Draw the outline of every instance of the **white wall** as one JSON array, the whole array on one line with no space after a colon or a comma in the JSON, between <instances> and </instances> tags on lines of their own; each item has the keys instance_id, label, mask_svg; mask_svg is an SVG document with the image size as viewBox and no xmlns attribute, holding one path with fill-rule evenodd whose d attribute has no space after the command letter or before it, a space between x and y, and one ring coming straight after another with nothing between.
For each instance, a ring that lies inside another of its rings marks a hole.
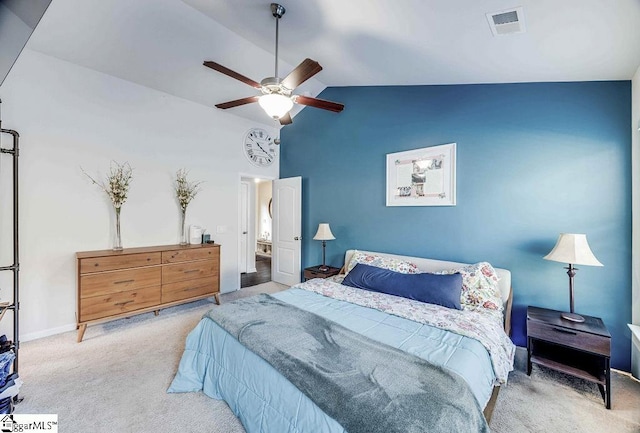
<instances>
[{"instance_id":1,"label":"white wall","mask_svg":"<svg viewBox=\"0 0 640 433\"><path fill-rule=\"evenodd\" d=\"M640 68L638 68L632 80L632 190L632 322L637 325L640 325L640 199L638 195L640 192L640 133L637 128L640 128ZM640 378L640 341L636 335L632 339L632 372L635 377Z\"/></svg>"},{"instance_id":2,"label":"white wall","mask_svg":"<svg viewBox=\"0 0 640 433\"><path fill-rule=\"evenodd\" d=\"M23 21L9 9L5 5L0 2L0 39L2 43L0 46L0 82L1 84L31 34L33 30Z\"/></svg>"},{"instance_id":3,"label":"white wall","mask_svg":"<svg viewBox=\"0 0 640 433\"><path fill-rule=\"evenodd\" d=\"M174 196L172 181L178 168L187 168L192 179L205 181L200 192L187 209L187 224L197 224L207 228L216 242L222 244L221 289L225 292L239 289L238 254L239 192L240 174L277 178L279 167L277 163L267 168L258 168L250 164L243 155L242 141L247 130L256 125L248 120L59 60L25 48L0 90L3 127L17 130L21 135L20 173L21 299L21 339L26 340L75 328L76 295L75 252L112 248L113 212L107 197L81 173L81 167L94 176L105 176L111 160L129 162L134 171L129 198L122 208L122 234L124 247L174 244L179 241L179 209ZM11 258L10 223L9 158L3 155L0 167L0 199L2 204L0 226L0 266ZM6 298L10 287L4 278L0 280L0 296ZM260 125L275 135L275 130L267 125Z\"/></svg>"}]
</instances>

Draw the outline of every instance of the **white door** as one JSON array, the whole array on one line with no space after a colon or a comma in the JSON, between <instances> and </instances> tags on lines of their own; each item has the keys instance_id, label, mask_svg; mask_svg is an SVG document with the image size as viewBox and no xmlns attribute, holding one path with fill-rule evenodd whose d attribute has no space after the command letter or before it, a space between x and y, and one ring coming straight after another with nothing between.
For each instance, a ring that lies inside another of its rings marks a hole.
<instances>
[{"instance_id":1,"label":"white door","mask_svg":"<svg viewBox=\"0 0 640 433\"><path fill-rule=\"evenodd\" d=\"M301 187L302 180L300 176L291 178L273 180L272 203L273 220L272 255L272 280L289 286L299 283L301 279Z\"/></svg>"},{"instance_id":2,"label":"white door","mask_svg":"<svg viewBox=\"0 0 640 433\"><path fill-rule=\"evenodd\" d=\"M240 228L241 232L240 239L240 249L239 272L242 273L247 273L248 257L248 220L249 190L249 186L247 182L241 182L240 189L241 187L240 210Z\"/></svg>"}]
</instances>

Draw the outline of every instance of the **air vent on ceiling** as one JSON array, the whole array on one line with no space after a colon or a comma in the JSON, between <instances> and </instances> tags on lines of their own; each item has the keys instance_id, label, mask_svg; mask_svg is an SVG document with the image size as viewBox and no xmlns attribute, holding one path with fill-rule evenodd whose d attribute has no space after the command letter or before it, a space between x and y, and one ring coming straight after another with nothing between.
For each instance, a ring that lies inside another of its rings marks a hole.
<instances>
[{"instance_id":1,"label":"air vent on ceiling","mask_svg":"<svg viewBox=\"0 0 640 433\"><path fill-rule=\"evenodd\" d=\"M486 14L491 30L494 36L521 33L525 32L525 28L523 8L521 7L511 9L487 14Z\"/></svg>"}]
</instances>

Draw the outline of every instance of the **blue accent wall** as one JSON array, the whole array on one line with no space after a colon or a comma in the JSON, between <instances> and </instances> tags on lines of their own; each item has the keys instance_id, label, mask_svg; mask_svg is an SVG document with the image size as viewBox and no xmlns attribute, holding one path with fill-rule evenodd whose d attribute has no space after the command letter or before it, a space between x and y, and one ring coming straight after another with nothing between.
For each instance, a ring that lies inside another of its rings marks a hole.
<instances>
[{"instance_id":1,"label":"blue accent wall","mask_svg":"<svg viewBox=\"0 0 640 433\"><path fill-rule=\"evenodd\" d=\"M552 249L560 232L586 233L592 250L605 267L580 266L575 281L575 312L601 317L612 334L612 366L629 371L630 357L631 279L631 81L600 82L328 88L318 97L345 103L346 109L338 114L308 107L296 117L294 123L281 131L281 177L303 176L303 267L321 263L321 243L312 239L319 222L328 222L337 240L327 242L327 263L341 267L345 250L353 248L464 262L488 261L512 272L514 294L513 339L518 346L526 346L526 306L531 305L561 310L569 308L568 278L562 264L541 259ZM457 205L452 207L385 207L386 154L453 142L457 143Z\"/></svg>"}]
</instances>

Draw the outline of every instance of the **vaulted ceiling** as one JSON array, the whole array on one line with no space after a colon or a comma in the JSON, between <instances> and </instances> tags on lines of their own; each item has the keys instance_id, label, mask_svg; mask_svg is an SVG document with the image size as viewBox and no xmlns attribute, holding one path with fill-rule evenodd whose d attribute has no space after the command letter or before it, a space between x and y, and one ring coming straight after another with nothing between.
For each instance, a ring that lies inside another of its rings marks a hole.
<instances>
[{"instance_id":1,"label":"vaulted ceiling","mask_svg":"<svg viewBox=\"0 0 640 433\"><path fill-rule=\"evenodd\" d=\"M358 86L613 80L630 80L640 64L640 0L348 0L281 0L287 11L280 23L279 68L282 76L307 57L318 61L325 69L295 92L314 96L327 86ZM212 107L217 103L256 94L255 89L202 66L203 60L213 60L257 81L274 73L275 20L271 15L268 0L53 0L27 45L31 49L89 68ZM486 14L521 6L525 32L498 36L492 34ZM256 103L226 111L263 123L271 123Z\"/></svg>"}]
</instances>

